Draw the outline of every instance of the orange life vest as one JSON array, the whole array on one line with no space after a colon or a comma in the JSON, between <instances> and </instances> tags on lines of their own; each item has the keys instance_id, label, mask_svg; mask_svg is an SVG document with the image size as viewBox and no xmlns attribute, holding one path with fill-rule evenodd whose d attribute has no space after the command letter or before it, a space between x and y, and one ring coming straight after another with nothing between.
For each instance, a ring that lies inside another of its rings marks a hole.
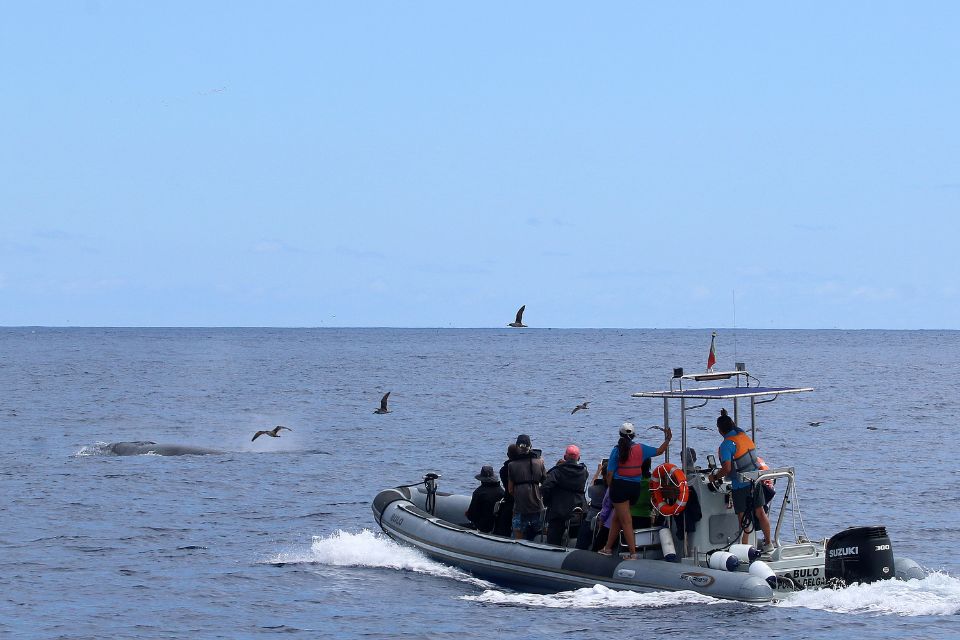
<instances>
[{"instance_id":1,"label":"orange life vest","mask_svg":"<svg viewBox=\"0 0 960 640\"><path fill-rule=\"evenodd\" d=\"M618 464L615 475L626 478L640 477L642 473L643 455L643 447L638 443L632 443L628 455L627 460L621 463L618 459Z\"/></svg>"},{"instance_id":2,"label":"orange life vest","mask_svg":"<svg viewBox=\"0 0 960 640\"><path fill-rule=\"evenodd\" d=\"M738 430L736 434L732 436L727 436L723 439L734 443L736 448L732 460L732 471L740 473L758 470L756 446L751 439L745 432Z\"/></svg>"}]
</instances>

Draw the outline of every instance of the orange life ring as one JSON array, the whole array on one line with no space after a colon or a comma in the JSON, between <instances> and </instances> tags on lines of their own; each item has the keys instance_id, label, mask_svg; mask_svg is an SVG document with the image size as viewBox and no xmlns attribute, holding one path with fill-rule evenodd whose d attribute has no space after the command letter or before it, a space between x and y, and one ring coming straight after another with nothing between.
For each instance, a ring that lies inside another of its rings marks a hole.
<instances>
[{"instance_id":1,"label":"orange life ring","mask_svg":"<svg viewBox=\"0 0 960 640\"><path fill-rule=\"evenodd\" d=\"M689 487L685 475L681 469L670 463L663 463L654 469L650 481L650 487L653 505L663 516L671 516L679 514L685 509L689 496Z\"/></svg>"}]
</instances>

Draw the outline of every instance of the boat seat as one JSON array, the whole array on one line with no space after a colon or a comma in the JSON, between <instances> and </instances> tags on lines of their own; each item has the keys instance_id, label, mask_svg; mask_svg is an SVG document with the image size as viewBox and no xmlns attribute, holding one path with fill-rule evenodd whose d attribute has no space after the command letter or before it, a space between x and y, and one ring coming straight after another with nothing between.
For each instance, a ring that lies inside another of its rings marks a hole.
<instances>
[{"instance_id":1,"label":"boat seat","mask_svg":"<svg viewBox=\"0 0 960 640\"><path fill-rule=\"evenodd\" d=\"M661 526L636 529L633 532L635 544L638 549L649 547L653 547L660 548L660 542L659 533ZM621 546L627 547L627 545L622 531L619 539Z\"/></svg>"}]
</instances>

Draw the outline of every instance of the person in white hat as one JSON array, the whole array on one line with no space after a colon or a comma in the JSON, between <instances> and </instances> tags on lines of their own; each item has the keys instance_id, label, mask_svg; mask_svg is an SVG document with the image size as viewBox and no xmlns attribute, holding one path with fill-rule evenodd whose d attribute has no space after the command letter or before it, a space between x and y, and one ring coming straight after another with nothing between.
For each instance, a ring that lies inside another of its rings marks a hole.
<instances>
[{"instance_id":1,"label":"person in white hat","mask_svg":"<svg viewBox=\"0 0 960 640\"><path fill-rule=\"evenodd\" d=\"M612 555L614 546L617 542L621 531L632 532L632 520L629 507L636 502L641 492L644 460L664 454L672 438L672 433L669 427L664 429L664 442L657 448L634 441L636 433L633 423L624 422L619 429L620 437L617 444L612 450L608 462L607 481L614 510L614 517L606 545L598 552L602 555ZM634 535L626 535L629 552L627 559L633 559L637 556Z\"/></svg>"}]
</instances>

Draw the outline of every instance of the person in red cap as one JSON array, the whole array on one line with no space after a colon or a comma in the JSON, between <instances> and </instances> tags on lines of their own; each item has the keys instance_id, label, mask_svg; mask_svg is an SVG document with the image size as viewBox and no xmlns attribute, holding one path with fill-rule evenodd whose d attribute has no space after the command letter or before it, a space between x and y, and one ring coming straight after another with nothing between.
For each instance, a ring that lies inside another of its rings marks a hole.
<instances>
[{"instance_id":1,"label":"person in red cap","mask_svg":"<svg viewBox=\"0 0 960 640\"><path fill-rule=\"evenodd\" d=\"M541 488L542 493L547 510L546 514L547 526L547 543L557 545L562 543L563 535L576 508L586 511L585 487L589 474L587 467L580 460L580 449L572 444L567 447L562 460L548 471Z\"/></svg>"}]
</instances>

